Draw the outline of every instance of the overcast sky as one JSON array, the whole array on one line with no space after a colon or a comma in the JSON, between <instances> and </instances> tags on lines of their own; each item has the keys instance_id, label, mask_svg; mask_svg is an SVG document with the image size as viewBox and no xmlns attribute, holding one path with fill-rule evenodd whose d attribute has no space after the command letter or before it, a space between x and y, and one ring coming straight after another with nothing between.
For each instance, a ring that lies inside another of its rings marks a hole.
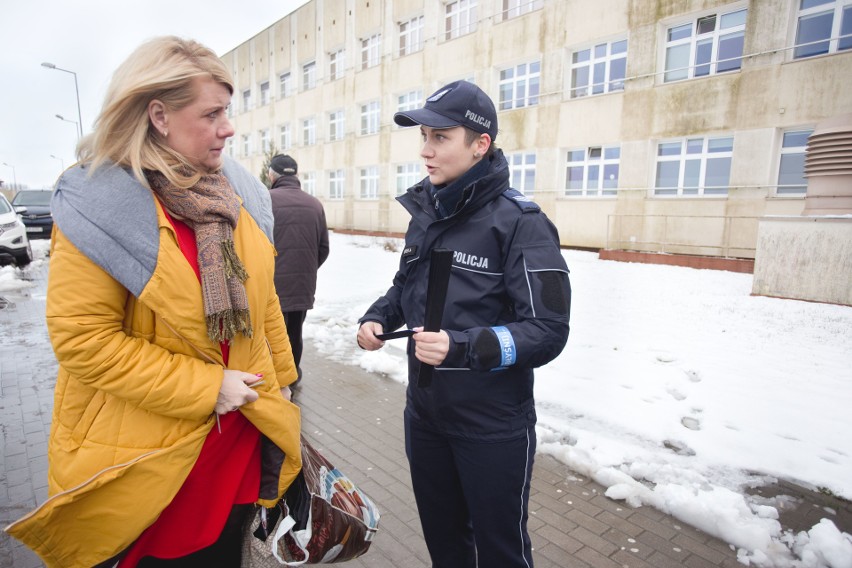
<instances>
[{"instance_id":1,"label":"overcast sky","mask_svg":"<svg viewBox=\"0 0 852 568\"><path fill-rule=\"evenodd\" d=\"M76 125L56 118L57 113L68 120L79 121L73 74L41 67L43 61L76 73L84 133L89 133L101 107L112 72L140 43L154 36L173 34L197 40L222 55L304 4L306 0L0 0L0 146L0 178L10 187L14 182L34 188L51 187L63 168L75 163Z\"/></svg>"}]
</instances>

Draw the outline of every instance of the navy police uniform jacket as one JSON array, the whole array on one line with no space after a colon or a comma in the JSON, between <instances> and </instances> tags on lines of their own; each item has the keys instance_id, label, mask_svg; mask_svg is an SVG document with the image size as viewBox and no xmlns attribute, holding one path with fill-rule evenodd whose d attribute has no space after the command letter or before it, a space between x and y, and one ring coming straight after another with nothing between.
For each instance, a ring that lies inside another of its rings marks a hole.
<instances>
[{"instance_id":1,"label":"navy police uniform jacket","mask_svg":"<svg viewBox=\"0 0 852 568\"><path fill-rule=\"evenodd\" d=\"M441 328L450 335L450 351L442 364L435 369L431 385L423 389L416 384L420 363L414 356L413 339L408 344L409 380L406 411L410 420L444 435L484 441L504 441L520 435L536 422L533 395L533 368L546 364L560 354L569 335L570 287L566 263L560 252L557 230L538 206L510 187L508 165L500 150L494 151L487 174L466 187L456 212L440 220L428 188L428 177L396 199L412 214L400 263L391 288L372 305L360 321L377 321L389 332L404 325L410 328L424 325L431 249L442 248L455 251Z\"/></svg>"}]
</instances>

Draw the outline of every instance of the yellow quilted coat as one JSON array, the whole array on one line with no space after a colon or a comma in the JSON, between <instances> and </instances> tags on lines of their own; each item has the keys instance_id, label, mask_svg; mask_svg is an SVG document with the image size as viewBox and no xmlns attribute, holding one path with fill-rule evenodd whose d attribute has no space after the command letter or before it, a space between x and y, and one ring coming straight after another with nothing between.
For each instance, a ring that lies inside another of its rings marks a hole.
<instances>
[{"instance_id":1,"label":"yellow quilted coat","mask_svg":"<svg viewBox=\"0 0 852 568\"><path fill-rule=\"evenodd\" d=\"M49 498L42 506L5 529L34 550L49 567L90 567L110 559L127 548L147 526L151 525L180 488L200 452L204 439L216 424L213 411L223 376L221 349L207 337L199 281L177 245L176 235L158 203L159 243L155 270L138 298L80 252L58 228L54 229L48 285L47 324L59 366L49 448ZM243 208L234 235L235 247L250 276L245 284L254 330L252 339L239 335L231 343L228 368L263 374L266 383L257 388L260 398L239 410L262 432L263 469L259 503L271 507L284 493L301 468L299 408L284 399L278 389L295 381L296 372L274 284L274 247Z\"/></svg>"}]
</instances>

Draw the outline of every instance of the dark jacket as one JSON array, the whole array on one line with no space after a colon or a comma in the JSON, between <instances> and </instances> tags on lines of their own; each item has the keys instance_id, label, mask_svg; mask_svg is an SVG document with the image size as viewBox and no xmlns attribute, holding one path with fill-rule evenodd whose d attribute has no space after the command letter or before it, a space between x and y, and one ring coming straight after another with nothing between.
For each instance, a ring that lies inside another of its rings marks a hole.
<instances>
[{"instance_id":1,"label":"dark jacket","mask_svg":"<svg viewBox=\"0 0 852 568\"><path fill-rule=\"evenodd\" d=\"M318 269L329 255L329 239L324 210L319 200L303 191L297 176L283 175L276 180L269 192L271 198L274 221L274 244L277 251L274 280L282 312L305 311L313 308Z\"/></svg>"},{"instance_id":2,"label":"dark jacket","mask_svg":"<svg viewBox=\"0 0 852 568\"><path fill-rule=\"evenodd\" d=\"M438 247L455 251L442 325L451 337L450 350L443 364L435 370L431 388L415 386L420 364L413 355L413 339L408 345L409 379L406 413L423 426L453 436L477 440L504 440L520 434L535 421L532 369L548 363L562 351L569 333L570 291L568 269L560 251L557 231L538 206L510 187L508 165L499 149L491 159L487 174L464 188L460 205L451 216L439 220L426 178L397 199L412 215L405 239L405 246L392 287L368 309L361 321L378 321L387 332L404 325L410 328L424 324L430 250Z\"/></svg>"}]
</instances>

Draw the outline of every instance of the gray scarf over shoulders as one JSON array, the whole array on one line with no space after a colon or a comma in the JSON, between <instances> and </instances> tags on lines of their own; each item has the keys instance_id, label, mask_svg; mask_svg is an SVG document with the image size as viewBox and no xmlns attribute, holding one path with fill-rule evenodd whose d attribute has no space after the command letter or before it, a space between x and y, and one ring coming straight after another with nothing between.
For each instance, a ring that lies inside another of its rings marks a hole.
<instances>
[{"instance_id":1,"label":"gray scarf over shoulders","mask_svg":"<svg viewBox=\"0 0 852 568\"><path fill-rule=\"evenodd\" d=\"M131 171L115 165L103 165L89 177L89 168L79 164L63 173L57 182L51 202L51 209L54 221L60 229L79 250L118 281L135 296L139 296L151 277L156 266L159 247L159 235L154 197L151 191L136 180ZM242 199L243 205L271 242L273 223L270 198L265 186L232 158L224 157L223 172L237 195Z\"/></svg>"}]
</instances>

